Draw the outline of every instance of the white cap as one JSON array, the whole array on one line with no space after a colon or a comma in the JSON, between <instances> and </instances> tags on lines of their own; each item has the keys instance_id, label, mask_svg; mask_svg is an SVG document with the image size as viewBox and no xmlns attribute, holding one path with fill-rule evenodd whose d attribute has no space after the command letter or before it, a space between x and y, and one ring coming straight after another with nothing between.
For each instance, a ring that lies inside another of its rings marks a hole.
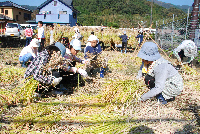
<instances>
[{"instance_id":1,"label":"white cap","mask_svg":"<svg viewBox=\"0 0 200 134\"><path fill-rule=\"evenodd\" d=\"M75 32L79 32L79 30L76 26L74 29Z\"/></svg>"},{"instance_id":2,"label":"white cap","mask_svg":"<svg viewBox=\"0 0 200 134\"><path fill-rule=\"evenodd\" d=\"M71 45L72 45L75 50L81 50L81 42L77 39L75 39L71 41L70 44Z\"/></svg>"},{"instance_id":3,"label":"white cap","mask_svg":"<svg viewBox=\"0 0 200 134\"><path fill-rule=\"evenodd\" d=\"M94 35L90 35L88 39L88 41L98 40L97 41L99 44L99 39Z\"/></svg>"},{"instance_id":4,"label":"white cap","mask_svg":"<svg viewBox=\"0 0 200 134\"><path fill-rule=\"evenodd\" d=\"M38 39L35 38L31 40L33 41L30 42L30 46L35 47L39 47L39 43Z\"/></svg>"}]
</instances>

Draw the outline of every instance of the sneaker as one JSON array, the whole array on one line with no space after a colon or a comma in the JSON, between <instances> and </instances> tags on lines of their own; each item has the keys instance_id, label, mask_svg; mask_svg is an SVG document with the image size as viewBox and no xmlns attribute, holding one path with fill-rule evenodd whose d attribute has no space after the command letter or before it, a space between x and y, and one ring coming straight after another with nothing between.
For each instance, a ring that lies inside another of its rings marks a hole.
<instances>
[{"instance_id":1,"label":"sneaker","mask_svg":"<svg viewBox=\"0 0 200 134\"><path fill-rule=\"evenodd\" d=\"M38 93L34 93L33 96L35 98L41 98L42 95Z\"/></svg>"},{"instance_id":2,"label":"sneaker","mask_svg":"<svg viewBox=\"0 0 200 134\"><path fill-rule=\"evenodd\" d=\"M158 94L156 97L158 101L159 99L159 103L160 102L163 104L167 104L167 100L165 100L165 99L162 95L162 93Z\"/></svg>"},{"instance_id":3,"label":"sneaker","mask_svg":"<svg viewBox=\"0 0 200 134\"><path fill-rule=\"evenodd\" d=\"M67 91L67 87L66 89L63 84L60 84L60 90L64 92L65 92Z\"/></svg>"},{"instance_id":4,"label":"sneaker","mask_svg":"<svg viewBox=\"0 0 200 134\"><path fill-rule=\"evenodd\" d=\"M63 95L63 92L61 91L56 91L54 90L50 92L47 94L54 95Z\"/></svg>"}]
</instances>

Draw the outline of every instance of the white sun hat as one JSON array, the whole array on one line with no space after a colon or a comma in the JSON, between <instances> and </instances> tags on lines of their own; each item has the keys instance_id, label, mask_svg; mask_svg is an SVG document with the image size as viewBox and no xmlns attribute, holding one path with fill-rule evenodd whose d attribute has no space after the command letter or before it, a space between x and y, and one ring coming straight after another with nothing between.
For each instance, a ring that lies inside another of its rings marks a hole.
<instances>
[{"instance_id":1,"label":"white sun hat","mask_svg":"<svg viewBox=\"0 0 200 134\"><path fill-rule=\"evenodd\" d=\"M75 50L81 50L81 42L77 39L75 39L71 41L70 44L71 45L72 45Z\"/></svg>"},{"instance_id":2,"label":"white sun hat","mask_svg":"<svg viewBox=\"0 0 200 134\"><path fill-rule=\"evenodd\" d=\"M35 47L39 47L39 40L35 38L31 40L33 41L30 42L30 46Z\"/></svg>"}]
</instances>

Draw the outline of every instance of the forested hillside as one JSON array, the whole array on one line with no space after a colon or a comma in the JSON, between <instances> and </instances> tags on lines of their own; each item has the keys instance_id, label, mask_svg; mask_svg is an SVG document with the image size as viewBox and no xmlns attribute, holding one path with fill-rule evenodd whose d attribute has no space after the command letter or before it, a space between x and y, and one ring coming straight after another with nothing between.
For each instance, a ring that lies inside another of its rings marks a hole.
<instances>
[{"instance_id":1,"label":"forested hillside","mask_svg":"<svg viewBox=\"0 0 200 134\"><path fill-rule=\"evenodd\" d=\"M117 0L119 1L113 0L83 0L85 1L79 0L74 0L73 3L75 8L79 10L80 12L78 16L78 23L82 24L83 25L104 25L118 27L137 27L138 25L137 23L142 21L147 23L144 24L148 26L149 26L150 22L151 12L151 2L150 2L146 0ZM172 7L168 9L158 5L154 3L153 6L153 14L154 28L155 26L155 21L158 21L158 24L162 22L163 18L170 21L172 18L173 13L178 18L182 18L186 16L186 13L179 9Z\"/></svg>"}]
</instances>

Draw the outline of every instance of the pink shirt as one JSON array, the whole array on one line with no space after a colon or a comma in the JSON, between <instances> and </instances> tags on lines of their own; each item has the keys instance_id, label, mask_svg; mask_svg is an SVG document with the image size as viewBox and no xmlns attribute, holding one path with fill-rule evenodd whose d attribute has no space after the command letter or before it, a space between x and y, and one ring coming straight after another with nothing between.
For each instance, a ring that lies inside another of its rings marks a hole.
<instances>
[{"instance_id":1,"label":"pink shirt","mask_svg":"<svg viewBox=\"0 0 200 134\"><path fill-rule=\"evenodd\" d=\"M25 36L28 37L32 37L33 33L33 30L30 28L26 28L25 31Z\"/></svg>"}]
</instances>

